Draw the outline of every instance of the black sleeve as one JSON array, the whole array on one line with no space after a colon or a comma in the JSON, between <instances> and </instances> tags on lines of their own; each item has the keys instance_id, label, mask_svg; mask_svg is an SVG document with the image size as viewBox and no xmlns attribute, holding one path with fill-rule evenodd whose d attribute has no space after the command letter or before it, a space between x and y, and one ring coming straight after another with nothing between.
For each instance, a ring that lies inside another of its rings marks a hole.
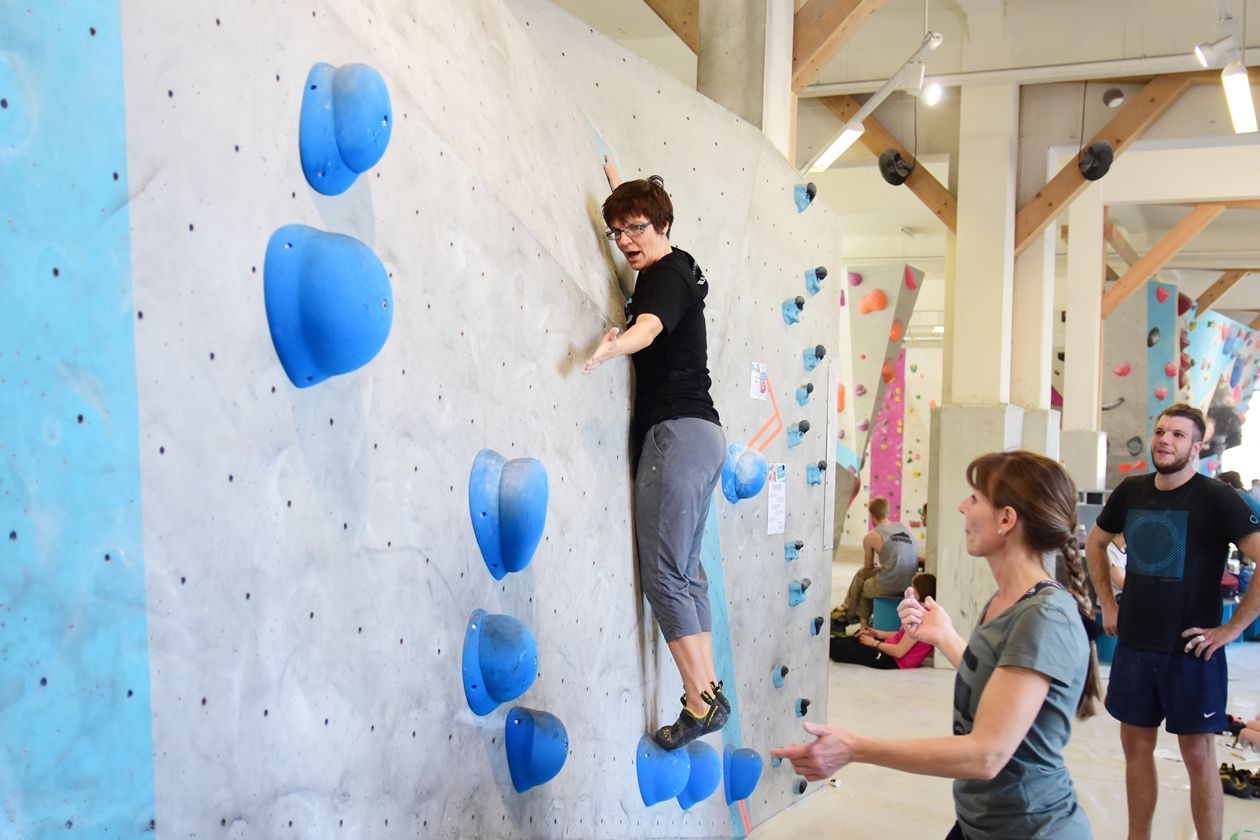
<instances>
[{"instance_id":1,"label":"black sleeve","mask_svg":"<svg viewBox=\"0 0 1260 840\"><path fill-rule=\"evenodd\" d=\"M672 332L692 303L692 294L690 286L690 278L671 260L667 263L658 264L658 270L652 272L652 276L642 291L636 288L634 298L638 315L649 313L660 319L666 332Z\"/></svg>"},{"instance_id":2,"label":"black sleeve","mask_svg":"<svg viewBox=\"0 0 1260 840\"><path fill-rule=\"evenodd\" d=\"M1097 527L1111 535L1123 533L1127 511L1127 501L1128 491L1132 478L1126 478L1113 490L1096 521Z\"/></svg>"},{"instance_id":3,"label":"black sleeve","mask_svg":"<svg viewBox=\"0 0 1260 840\"><path fill-rule=\"evenodd\" d=\"M1223 530L1228 540L1236 545L1239 540L1250 534L1260 530L1260 520L1242 498L1240 493L1224 484L1222 490L1218 491L1219 498L1218 515Z\"/></svg>"}]
</instances>

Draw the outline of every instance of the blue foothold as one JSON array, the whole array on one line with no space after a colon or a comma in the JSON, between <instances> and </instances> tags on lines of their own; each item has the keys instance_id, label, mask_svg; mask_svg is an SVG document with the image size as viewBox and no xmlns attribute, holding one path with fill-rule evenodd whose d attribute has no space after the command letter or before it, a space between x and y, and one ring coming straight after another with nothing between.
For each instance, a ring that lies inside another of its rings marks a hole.
<instances>
[{"instance_id":1,"label":"blue foothold","mask_svg":"<svg viewBox=\"0 0 1260 840\"><path fill-rule=\"evenodd\" d=\"M733 504L743 499L754 497L761 492L767 480L768 466L764 456L741 442L728 445L728 453L721 480L723 493L726 499Z\"/></svg>"},{"instance_id":2,"label":"blue foothold","mask_svg":"<svg viewBox=\"0 0 1260 840\"><path fill-rule=\"evenodd\" d=\"M804 545L803 541L798 540L796 541L789 541L784 543L785 558L788 562L799 558L799 554Z\"/></svg>"},{"instance_id":3,"label":"blue foothold","mask_svg":"<svg viewBox=\"0 0 1260 840\"><path fill-rule=\"evenodd\" d=\"M375 165L386 150L392 131L392 109L387 86L378 72L367 65L349 64L336 69L325 63L316 63L307 78L302 102L299 129L299 149L304 175L313 189L325 195L338 195L346 191L361 173Z\"/></svg>"},{"instance_id":4,"label":"blue foothold","mask_svg":"<svg viewBox=\"0 0 1260 840\"><path fill-rule=\"evenodd\" d=\"M802 353L804 365L806 371L811 371L816 368L826 353L825 349L822 345L818 345L812 348L806 348Z\"/></svg>"},{"instance_id":5,"label":"blue foothold","mask_svg":"<svg viewBox=\"0 0 1260 840\"><path fill-rule=\"evenodd\" d=\"M803 407L809 402L813 389L812 383L808 383L805 385L797 388L795 393L798 404Z\"/></svg>"},{"instance_id":6,"label":"blue foothold","mask_svg":"<svg viewBox=\"0 0 1260 840\"><path fill-rule=\"evenodd\" d=\"M820 461L815 464L809 464L806 468L806 473L807 483L811 485L821 485L822 481L822 477L826 470L826 461Z\"/></svg>"},{"instance_id":7,"label":"blue foothold","mask_svg":"<svg viewBox=\"0 0 1260 840\"><path fill-rule=\"evenodd\" d=\"M803 602L806 598L806 592L811 584L810 579L806 578L799 581L791 581L789 584L789 606L795 606Z\"/></svg>"},{"instance_id":8,"label":"blue foothold","mask_svg":"<svg viewBox=\"0 0 1260 840\"><path fill-rule=\"evenodd\" d=\"M815 184L811 182L806 184L796 184L794 188L794 199L798 212L802 212L809 207L816 195L817 190Z\"/></svg>"},{"instance_id":9,"label":"blue foothold","mask_svg":"<svg viewBox=\"0 0 1260 840\"><path fill-rule=\"evenodd\" d=\"M701 741L694 741L686 746L686 750L689 755L690 770L686 786L677 796L677 801L683 810L688 810L693 806L711 796L716 790L722 779L723 763L716 750L708 744Z\"/></svg>"},{"instance_id":10,"label":"blue foothold","mask_svg":"<svg viewBox=\"0 0 1260 840\"><path fill-rule=\"evenodd\" d=\"M469 478L469 508L475 535L488 569L496 580L502 580L507 573L520 571L528 566L541 539L545 525L549 490L546 470L538 460L527 458L508 460L493 450L483 448L476 457Z\"/></svg>"},{"instance_id":11,"label":"blue foothold","mask_svg":"<svg viewBox=\"0 0 1260 840\"><path fill-rule=\"evenodd\" d=\"M803 420L788 429L788 444L789 448L793 448L801 443L805 434L809 431L810 425L807 420Z\"/></svg>"},{"instance_id":12,"label":"blue foothold","mask_svg":"<svg viewBox=\"0 0 1260 840\"><path fill-rule=\"evenodd\" d=\"M724 776L726 801L728 805L748 798L754 791L760 779L763 767L763 760L757 752L749 748L736 749L728 744L724 750Z\"/></svg>"},{"instance_id":13,"label":"blue foothold","mask_svg":"<svg viewBox=\"0 0 1260 840\"><path fill-rule=\"evenodd\" d=\"M771 759L771 765L776 768L780 766L782 762L781 758L774 755Z\"/></svg>"},{"instance_id":14,"label":"blue foothold","mask_svg":"<svg viewBox=\"0 0 1260 840\"><path fill-rule=\"evenodd\" d=\"M536 644L531 632L522 622L510 616L493 614L477 608L470 616L462 655L462 673L466 698L472 711L479 716L487 715L501 704L515 699L527 691L537 677L538 657Z\"/></svg>"},{"instance_id":15,"label":"blue foothold","mask_svg":"<svg viewBox=\"0 0 1260 840\"><path fill-rule=\"evenodd\" d=\"M665 751L648 736L644 735L640 739L636 752L636 770L641 797L647 807L675 798L686 788L690 774L690 753L686 750Z\"/></svg>"},{"instance_id":16,"label":"blue foothold","mask_svg":"<svg viewBox=\"0 0 1260 840\"><path fill-rule=\"evenodd\" d=\"M772 679L776 688L782 688L785 683L785 678L788 672L788 667L781 665L776 665L772 671Z\"/></svg>"},{"instance_id":17,"label":"blue foothold","mask_svg":"<svg viewBox=\"0 0 1260 840\"><path fill-rule=\"evenodd\" d=\"M821 616L816 616L811 623L811 635L818 636L825 623L825 619Z\"/></svg>"},{"instance_id":18,"label":"blue foothold","mask_svg":"<svg viewBox=\"0 0 1260 840\"><path fill-rule=\"evenodd\" d=\"M355 371L370 362L384 346L392 327L393 307L392 289L387 271L373 251L357 239L297 224L280 227L269 239L264 264L264 299L269 329L277 355L290 381L298 388L308 388L331 377Z\"/></svg>"},{"instance_id":19,"label":"blue foothold","mask_svg":"<svg viewBox=\"0 0 1260 840\"><path fill-rule=\"evenodd\" d=\"M828 273L825 267L820 266L814 269L806 270L805 277L806 287L811 296L816 295L821 289L821 282L824 280Z\"/></svg>"},{"instance_id":20,"label":"blue foothold","mask_svg":"<svg viewBox=\"0 0 1260 840\"><path fill-rule=\"evenodd\" d=\"M804 717L807 712L811 702L809 699L801 698L796 701L796 717Z\"/></svg>"},{"instance_id":21,"label":"blue foothold","mask_svg":"<svg viewBox=\"0 0 1260 840\"><path fill-rule=\"evenodd\" d=\"M517 792L523 792L548 782L560 772L566 761L569 747L567 732L562 722L553 714L517 706L509 710L505 723L505 746L511 779Z\"/></svg>"},{"instance_id":22,"label":"blue foothold","mask_svg":"<svg viewBox=\"0 0 1260 840\"><path fill-rule=\"evenodd\" d=\"M800 296L783 302L781 306L782 316L785 324L791 325L800 322L803 309L804 299Z\"/></svg>"}]
</instances>

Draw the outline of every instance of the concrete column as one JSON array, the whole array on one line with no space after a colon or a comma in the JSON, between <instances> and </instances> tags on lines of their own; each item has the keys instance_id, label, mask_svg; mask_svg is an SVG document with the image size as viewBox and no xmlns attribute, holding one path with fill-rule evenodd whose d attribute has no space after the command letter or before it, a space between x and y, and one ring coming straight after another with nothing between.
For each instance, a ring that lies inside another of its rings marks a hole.
<instances>
[{"instance_id":1,"label":"concrete column","mask_svg":"<svg viewBox=\"0 0 1260 840\"><path fill-rule=\"evenodd\" d=\"M1078 196L1069 209L1069 229L1066 312L1063 425L1061 452L1065 466L1080 490L1104 488L1106 471L1106 434L1100 431L1100 411L1102 340L1101 306L1105 268L1104 209L1100 184L1095 183Z\"/></svg>"},{"instance_id":2,"label":"concrete column","mask_svg":"<svg viewBox=\"0 0 1260 840\"><path fill-rule=\"evenodd\" d=\"M762 130L780 152L790 159L793 110L791 83L792 44L795 0L701 0L699 14L699 48L697 60L697 90L711 99Z\"/></svg>"},{"instance_id":3,"label":"concrete column","mask_svg":"<svg viewBox=\"0 0 1260 840\"><path fill-rule=\"evenodd\" d=\"M939 598L964 636L971 632L995 586L985 561L966 554L963 519L956 508L970 491L964 472L969 462L981 454L1017 447L1022 444L1025 409L1010 404L1012 314L1014 283L1014 226L1018 123L1018 86L1008 83L966 85L961 94L957 237L947 241L946 296L943 399L945 404L932 412L929 499L928 565L937 576ZM949 667L942 657L938 665Z\"/></svg>"},{"instance_id":4,"label":"concrete column","mask_svg":"<svg viewBox=\"0 0 1260 840\"><path fill-rule=\"evenodd\" d=\"M1052 371L1055 267L1054 263L1057 232L1051 227L1015 260L1014 277L1011 375L1011 401L1025 409L1023 448L1057 458L1059 447L1059 412L1050 410L1050 398Z\"/></svg>"}]
</instances>

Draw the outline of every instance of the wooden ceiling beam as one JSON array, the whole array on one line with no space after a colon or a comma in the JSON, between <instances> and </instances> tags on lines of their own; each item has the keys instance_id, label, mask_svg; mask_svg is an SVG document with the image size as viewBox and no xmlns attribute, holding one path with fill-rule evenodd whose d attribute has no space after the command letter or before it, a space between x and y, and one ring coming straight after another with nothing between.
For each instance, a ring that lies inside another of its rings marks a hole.
<instances>
[{"instance_id":1,"label":"wooden ceiling beam","mask_svg":"<svg viewBox=\"0 0 1260 840\"><path fill-rule=\"evenodd\" d=\"M1226 200L1228 201L1214 202L1223 206L1227 209L1237 209L1260 210L1260 200ZM1165 206L1197 206L1196 202L1178 202Z\"/></svg>"},{"instance_id":2,"label":"wooden ceiling beam","mask_svg":"<svg viewBox=\"0 0 1260 840\"><path fill-rule=\"evenodd\" d=\"M1131 294L1137 290L1224 210L1223 206L1216 204L1203 204L1198 206L1176 225L1145 254L1140 257L1102 297L1102 318L1109 317Z\"/></svg>"},{"instance_id":3,"label":"wooden ceiling beam","mask_svg":"<svg viewBox=\"0 0 1260 840\"><path fill-rule=\"evenodd\" d=\"M793 51L791 85L793 93L799 93L816 78L821 71L835 56L873 13L883 4L884 0L809 0L794 14Z\"/></svg>"},{"instance_id":4,"label":"wooden ceiling beam","mask_svg":"<svg viewBox=\"0 0 1260 840\"><path fill-rule=\"evenodd\" d=\"M889 147L898 151L913 168L905 184L946 226L950 231L956 233L957 215L957 198L930 173L925 166L917 165L916 159L873 117L867 117L863 122L864 131L859 140L877 156ZM821 102L844 124L861 108L860 104L850 96L820 97Z\"/></svg>"},{"instance_id":5,"label":"wooden ceiling beam","mask_svg":"<svg viewBox=\"0 0 1260 840\"><path fill-rule=\"evenodd\" d=\"M645 2L661 19L688 47L692 52L698 54L699 44L699 0L645 0Z\"/></svg>"},{"instance_id":6,"label":"wooden ceiling beam","mask_svg":"<svg viewBox=\"0 0 1260 840\"><path fill-rule=\"evenodd\" d=\"M1193 73L1181 73L1156 77L1143 88L1089 143L1105 140L1110 143L1117 158L1193 84ZM1015 255L1019 255L1046 229L1089 184L1080 171L1077 160L1073 157L1054 178L1017 212L1015 222Z\"/></svg>"},{"instance_id":7,"label":"wooden ceiling beam","mask_svg":"<svg viewBox=\"0 0 1260 840\"><path fill-rule=\"evenodd\" d=\"M1139 261L1139 256L1124 236L1111 223L1104 226L1105 239L1119 257L1131 268Z\"/></svg>"},{"instance_id":8,"label":"wooden ceiling beam","mask_svg":"<svg viewBox=\"0 0 1260 840\"><path fill-rule=\"evenodd\" d=\"M1252 330L1260 329L1260 313L1255 317L1249 325Z\"/></svg>"},{"instance_id":9,"label":"wooden ceiling beam","mask_svg":"<svg viewBox=\"0 0 1260 840\"><path fill-rule=\"evenodd\" d=\"M1197 311L1200 315L1210 308L1227 292L1244 277L1251 273L1249 269L1232 269L1226 271L1204 292L1196 299Z\"/></svg>"}]
</instances>

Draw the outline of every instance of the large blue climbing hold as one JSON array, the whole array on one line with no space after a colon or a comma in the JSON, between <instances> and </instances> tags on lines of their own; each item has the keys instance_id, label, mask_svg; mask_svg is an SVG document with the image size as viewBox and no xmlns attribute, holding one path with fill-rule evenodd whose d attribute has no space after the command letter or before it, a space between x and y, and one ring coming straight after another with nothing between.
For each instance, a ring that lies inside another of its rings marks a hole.
<instances>
[{"instance_id":1,"label":"large blue climbing hold","mask_svg":"<svg viewBox=\"0 0 1260 840\"><path fill-rule=\"evenodd\" d=\"M304 225L289 225L279 228L269 240L264 265L264 301L273 344L286 374L297 388L307 388L333 376L354 371L370 362L385 344L392 326L393 304L391 284L384 266L371 249L353 237L321 231Z\"/></svg>"},{"instance_id":2,"label":"large blue climbing hold","mask_svg":"<svg viewBox=\"0 0 1260 840\"><path fill-rule=\"evenodd\" d=\"M566 729L560 719L549 713L516 706L509 711L505 723L505 745L510 774L514 788L521 793L546 783L555 777L563 767L568 755L569 741Z\"/></svg>"},{"instance_id":3,"label":"large blue climbing hold","mask_svg":"<svg viewBox=\"0 0 1260 840\"><path fill-rule=\"evenodd\" d=\"M375 69L363 64L348 64L336 69L325 63L316 63L306 79L299 126L299 149L304 174L312 188L325 195L338 195L346 191L361 173L375 165L385 152L391 135L393 118L389 94L383 79Z\"/></svg>"},{"instance_id":4,"label":"large blue climbing hold","mask_svg":"<svg viewBox=\"0 0 1260 840\"><path fill-rule=\"evenodd\" d=\"M710 797L716 790L722 780L722 761L715 749L703 741L694 741L686 746L686 750L689 755L690 768L689 775L685 788L677 795L677 801L683 810L688 810L696 804Z\"/></svg>"},{"instance_id":5,"label":"large blue climbing hold","mask_svg":"<svg viewBox=\"0 0 1260 840\"><path fill-rule=\"evenodd\" d=\"M796 184L794 188L794 199L798 212L804 212L812 203L817 193L817 189L814 183L810 182L806 184Z\"/></svg>"},{"instance_id":6,"label":"large blue climbing hold","mask_svg":"<svg viewBox=\"0 0 1260 840\"><path fill-rule=\"evenodd\" d=\"M469 481L469 508L475 535L488 569L497 581L503 579L507 573L520 571L528 566L541 539L545 525L549 490L546 470L538 460L526 458L509 461L493 450L483 448L475 458Z\"/></svg>"},{"instance_id":7,"label":"large blue climbing hold","mask_svg":"<svg viewBox=\"0 0 1260 840\"><path fill-rule=\"evenodd\" d=\"M462 673L466 698L472 711L479 716L487 715L501 704L515 699L528 690L537 676L538 654L534 636L523 623L511 616L491 614L481 609L475 609L469 619L462 656Z\"/></svg>"},{"instance_id":8,"label":"large blue climbing hold","mask_svg":"<svg viewBox=\"0 0 1260 840\"><path fill-rule=\"evenodd\" d=\"M748 798L754 791L760 779L763 767L763 759L757 752L749 748L736 749L727 744L724 751L724 777L726 801L728 805Z\"/></svg>"},{"instance_id":9,"label":"large blue climbing hold","mask_svg":"<svg viewBox=\"0 0 1260 840\"><path fill-rule=\"evenodd\" d=\"M690 774L690 753L684 749L665 751L648 736L644 735L640 739L636 752L636 769L640 793L644 803L648 807L678 797L687 785Z\"/></svg>"},{"instance_id":10,"label":"large blue climbing hold","mask_svg":"<svg viewBox=\"0 0 1260 840\"><path fill-rule=\"evenodd\" d=\"M767 479L768 465L763 455L740 441L728 446L728 453L722 474L722 491L727 500L733 504L743 499L754 497L763 489Z\"/></svg>"}]
</instances>

